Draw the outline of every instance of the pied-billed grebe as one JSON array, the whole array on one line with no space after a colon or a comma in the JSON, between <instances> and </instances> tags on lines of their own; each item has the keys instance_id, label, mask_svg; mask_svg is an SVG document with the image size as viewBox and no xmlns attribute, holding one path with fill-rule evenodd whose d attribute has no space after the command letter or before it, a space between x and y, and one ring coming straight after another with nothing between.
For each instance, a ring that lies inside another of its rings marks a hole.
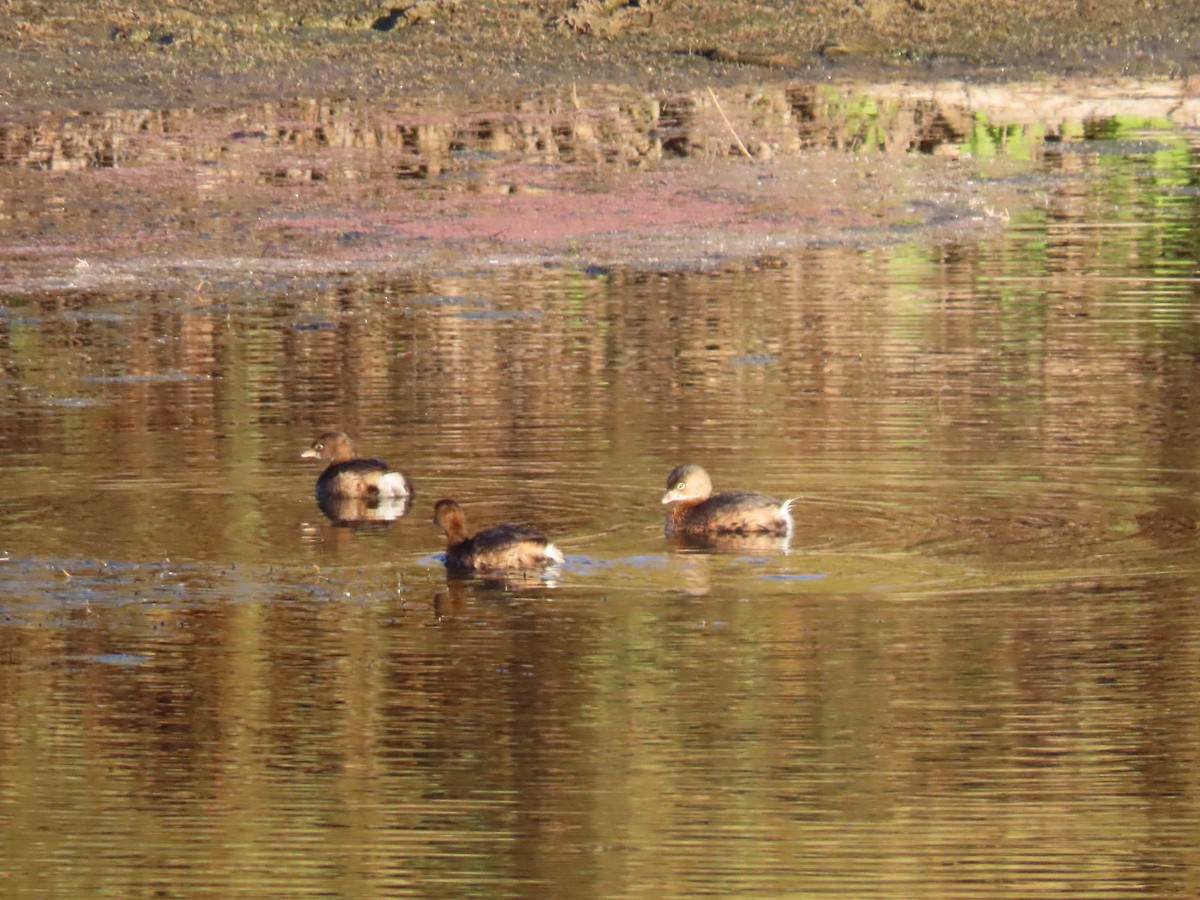
<instances>
[{"instance_id":1,"label":"pied-billed grebe","mask_svg":"<svg viewBox=\"0 0 1200 900\"><path fill-rule=\"evenodd\" d=\"M386 498L403 497L411 494L411 485L402 474L393 470L382 460L371 458L357 458L350 438L342 432L330 431L320 435L300 457L328 460L329 464L319 477L316 484L316 495L318 500L325 498Z\"/></svg>"},{"instance_id":2,"label":"pied-billed grebe","mask_svg":"<svg viewBox=\"0 0 1200 900\"><path fill-rule=\"evenodd\" d=\"M684 464L671 471L666 482L667 491L661 502L670 505L665 522L665 533L670 536L736 536L767 535L790 537L793 527L793 521L790 510L792 500L783 501L761 493L742 491L727 491L713 495L711 479L704 469L694 464Z\"/></svg>"},{"instance_id":3,"label":"pied-billed grebe","mask_svg":"<svg viewBox=\"0 0 1200 900\"><path fill-rule=\"evenodd\" d=\"M442 499L435 504L433 522L443 530L447 538L446 565L449 570L462 571L519 570L562 564L565 560L561 551L540 532L521 525L503 524L486 529L473 536L469 535L465 513L457 502L451 499Z\"/></svg>"}]
</instances>

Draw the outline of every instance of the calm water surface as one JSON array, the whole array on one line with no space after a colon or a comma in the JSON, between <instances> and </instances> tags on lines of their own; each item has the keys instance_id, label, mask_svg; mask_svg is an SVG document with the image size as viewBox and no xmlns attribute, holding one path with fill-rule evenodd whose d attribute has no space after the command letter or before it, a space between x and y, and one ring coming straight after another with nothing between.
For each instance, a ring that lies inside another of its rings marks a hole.
<instances>
[{"instance_id":1,"label":"calm water surface","mask_svg":"<svg viewBox=\"0 0 1200 900\"><path fill-rule=\"evenodd\" d=\"M296 278L281 286L205 280L190 288L15 291L0 297L0 550L0 887L6 895L675 896L714 894L965 897L1190 897L1200 892L1200 639L1197 487L1200 447L1200 137L1165 126L1129 129L1096 121L1075 142L1040 141L1019 172L1033 199L1005 228L969 236L795 249L768 264L653 272L630 267L506 266L487 272L434 269L382 277ZM664 544L660 498L667 471L685 459L703 463L718 484L798 497L793 543L699 554ZM430 512L440 496L456 496L476 524L527 520L554 536L569 558L555 578L495 584L447 581ZM412 510L391 522L333 522L311 497L317 469L297 456L317 432L335 425L407 473L418 487Z\"/></svg>"}]
</instances>

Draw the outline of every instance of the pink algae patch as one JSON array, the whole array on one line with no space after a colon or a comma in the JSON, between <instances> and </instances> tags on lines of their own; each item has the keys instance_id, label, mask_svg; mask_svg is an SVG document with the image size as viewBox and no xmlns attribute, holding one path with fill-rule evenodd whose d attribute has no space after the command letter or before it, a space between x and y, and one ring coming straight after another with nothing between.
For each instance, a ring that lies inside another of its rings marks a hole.
<instances>
[{"instance_id":1,"label":"pink algae patch","mask_svg":"<svg viewBox=\"0 0 1200 900\"><path fill-rule=\"evenodd\" d=\"M690 198L659 191L639 191L637 195L619 196L557 192L535 195L475 197L469 204L446 202L415 217L393 223L397 232L408 237L437 240L486 239L524 243L546 243L602 236L612 237L660 229L679 229L710 228L733 220L742 209L738 203Z\"/></svg>"},{"instance_id":2,"label":"pink algae patch","mask_svg":"<svg viewBox=\"0 0 1200 900\"><path fill-rule=\"evenodd\" d=\"M59 277L78 283L121 275L140 279L205 278L213 271L305 273L353 268L377 270L446 265L464 266L588 259L592 263L687 265L805 245L806 241L863 241L886 235L891 222L913 223L912 199L947 198L958 208L968 201L961 178L946 179L933 160L918 166L881 157L862 160L822 154L787 160L693 159L632 169L597 166L505 163L411 176L370 156L329 152L304 161L286 152L257 152L250 158L217 166L154 161L137 168L43 175L15 170L0 178L7 190L9 218L0 223L0 255L8 258L3 284L28 285Z\"/></svg>"},{"instance_id":3,"label":"pink algae patch","mask_svg":"<svg viewBox=\"0 0 1200 900\"><path fill-rule=\"evenodd\" d=\"M750 240L799 239L823 233L831 223L841 228L866 225L874 218L843 195L831 195L817 188L828 176L794 164L764 164L724 161L714 165L683 165L589 181L587 173L560 171L553 175L519 166L506 170L501 178L472 183L450 181L446 186L398 181L332 189L320 204L284 205L256 222L253 230L260 235L271 232L290 249L320 241L330 255L343 259L377 258L414 241L434 247L454 247L470 256L472 247L489 255L533 252L552 257L576 248L603 259L635 259L649 251L652 242L657 255L678 259L698 258L709 253L713 244L738 235ZM362 240L345 241L347 234Z\"/></svg>"}]
</instances>

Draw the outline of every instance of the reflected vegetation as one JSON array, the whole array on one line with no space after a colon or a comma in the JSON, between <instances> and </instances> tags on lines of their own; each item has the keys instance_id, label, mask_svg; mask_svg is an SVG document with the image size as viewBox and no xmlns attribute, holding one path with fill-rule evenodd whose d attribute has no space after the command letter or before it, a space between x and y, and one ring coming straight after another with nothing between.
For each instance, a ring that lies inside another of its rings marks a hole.
<instances>
[{"instance_id":1,"label":"reflected vegetation","mask_svg":"<svg viewBox=\"0 0 1200 900\"><path fill-rule=\"evenodd\" d=\"M676 268L559 263L304 272L251 280L174 260L180 278L5 289L0 299L0 780L0 875L17 893L416 894L839 894L847 896L1193 896L1200 884L1196 726L1200 673L1196 551L1200 462L1200 140L1153 110L1045 128L910 104L896 133L874 138L842 114L845 140L801 127L804 88L778 88L750 129L753 107L725 109L744 135L776 133L774 152L908 150L1002 157L1026 201L1004 228L883 243L837 241L777 249L758 261ZM361 184L500 167L513 146L555 164L729 152L718 117L707 145L694 120L717 115L699 94L592 119L593 138L561 130L564 112L480 113L463 125L465 137L334 104L229 112L223 119L145 114L155 141L104 139L103 115L6 126L4 178L40 179L41 206L4 201L5 254L18 253L15 233L47 240L80 167L53 164L54 153L88 166L205 160L212 179L247 177L263 145L372 147ZM661 475L686 456L733 483L796 499L792 545L679 549L662 537ZM552 535L568 558L553 582L447 580L431 506L437 496L459 496L478 522L524 521ZM337 426L410 476L421 492L409 510L318 508L295 448ZM199 180L174 211L184 223L207 189Z\"/></svg>"},{"instance_id":2,"label":"reflected vegetation","mask_svg":"<svg viewBox=\"0 0 1200 900\"><path fill-rule=\"evenodd\" d=\"M134 109L9 112L0 132L0 164L56 172L170 162L204 163L247 182L374 179L384 175L430 181L447 174L496 169L515 161L553 165L642 164L668 157L717 157L739 153L731 127L755 155L792 154L824 149L935 153L939 152L1004 153L1028 159L1042 140L1068 142L1115 137L1124 122L1138 121L1164 128L1200 125L1200 103L1187 82L1127 79L1108 83L976 85L962 82L875 84L767 83L728 89L720 99L704 87L691 92L649 95L613 86L595 86L506 101L484 110L447 97L437 106L420 97L407 106L384 107L333 98L307 98L226 109ZM374 167L254 166L254 160L279 147L292 150L296 156L329 149L363 151Z\"/></svg>"}]
</instances>

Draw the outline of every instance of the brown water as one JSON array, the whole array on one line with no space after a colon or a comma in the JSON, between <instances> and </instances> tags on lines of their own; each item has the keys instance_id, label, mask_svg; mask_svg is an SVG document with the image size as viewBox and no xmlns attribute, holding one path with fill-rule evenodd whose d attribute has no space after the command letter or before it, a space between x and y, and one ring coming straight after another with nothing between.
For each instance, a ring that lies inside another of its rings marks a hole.
<instances>
[{"instance_id":1,"label":"brown water","mask_svg":"<svg viewBox=\"0 0 1200 900\"><path fill-rule=\"evenodd\" d=\"M126 277L146 263L90 252L79 284L35 279L30 257L14 263L0 310L0 523L0 885L6 895L673 896L712 894L965 897L1190 897L1200 891L1200 565L1197 561L1200 141L1167 122L1112 119L1008 157L1004 178L1030 199L1006 227L971 233L921 224L907 243L889 226L863 239L788 245L765 265L599 266L580 260L322 269L251 278L184 265L162 280ZM671 551L661 535L663 478L681 460L704 463L718 484L798 497L792 545L712 553ZM459 498L476 524L527 520L552 534L569 558L552 581L447 582L429 512L439 496ZM311 498L316 471L298 453L326 427L341 426L416 482L416 503L394 522L333 523ZM68 197L58 173L20 174L22 190ZM39 238L44 216L8 218L8 237Z\"/></svg>"}]
</instances>

